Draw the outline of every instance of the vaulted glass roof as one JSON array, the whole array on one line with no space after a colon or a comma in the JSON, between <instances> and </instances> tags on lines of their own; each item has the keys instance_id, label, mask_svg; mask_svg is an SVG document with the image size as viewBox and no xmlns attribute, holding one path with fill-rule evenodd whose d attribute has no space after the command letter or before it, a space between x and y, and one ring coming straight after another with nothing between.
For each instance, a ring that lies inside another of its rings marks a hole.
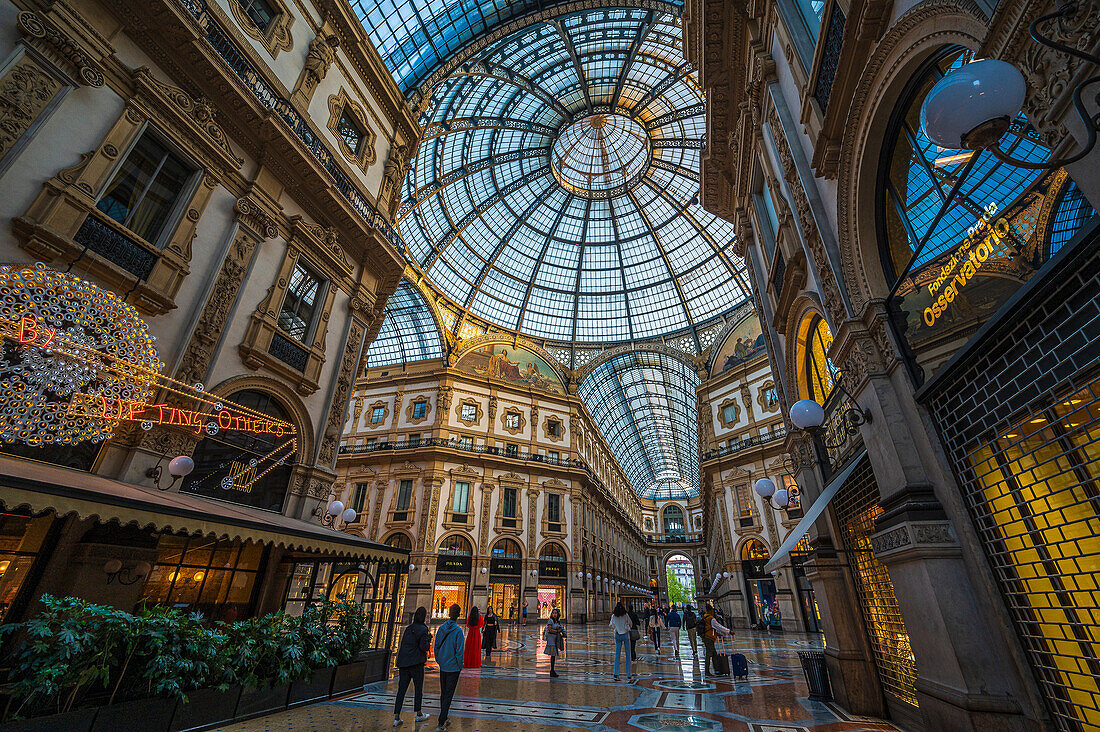
<instances>
[{"instance_id":1,"label":"vaulted glass roof","mask_svg":"<svg viewBox=\"0 0 1100 732\"><path fill-rule=\"evenodd\" d=\"M578 386L578 392L628 477L634 490L642 497L658 500L687 498L699 494L699 464L696 389L700 382L696 370L683 361L668 354L649 351L634 351L615 356L598 365Z\"/></svg>"},{"instance_id":2,"label":"vaulted glass roof","mask_svg":"<svg viewBox=\"0 0 1100 732\"><path fill-rule=\"evenodd\" d=\"M400 364L427 359L442 358L443 350L438 328L428 305L416 287L404 279L387 301L384 311L384 319L378 335L367 351L366 368Z\"/></svg>"},{"instance_id":3,"label":"vaulted glass roof","mask_svg":"<svg viewBox=\"0 0 1100 732\"><path fill-rule=\"evenodd\" d=\"M425 130L403 192L397 227L407 248L406 255L454 307L507 329L546 340L597 343L642 339L690 330L731 310L747 300L743 263L732 254L733 227L703 210L697 203L699 154L704 147L705 103L694 73L682 56L679 20L669 13L633 8L598 8L535 21L479 51L434 88L421 121Z\"/></svg>"}]
</instances>

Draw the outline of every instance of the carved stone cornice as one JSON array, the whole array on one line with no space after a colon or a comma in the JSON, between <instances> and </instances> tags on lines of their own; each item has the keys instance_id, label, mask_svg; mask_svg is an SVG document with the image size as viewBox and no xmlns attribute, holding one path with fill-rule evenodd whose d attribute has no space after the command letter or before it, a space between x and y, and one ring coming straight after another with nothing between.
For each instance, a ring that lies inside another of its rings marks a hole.
<instances>
[{"instance_id":1,"label":"carved stone cornice","mask_svg":"<svg viewBox=\"0 0 1100 732\"><path fill-rule=\"evenodd\" d=\"M343 350L343 354L336 378L336 384L329 407L325 430L318 451L318 463L327 466L334 466L341 431L344 424L349 400L349 394L353 383L362 344L364 327L361 323L353 319L349 331L348 337Z\"/></svg>"},{"instance_id":2,"label":"carved stone cornice","mask_svg":"<svg viewBox=\"0 0 1100 732\"><path fill-rule=\"evenodd\" d=\"M72 79L76 84L98 88L104 85L104 76L95 60L71 37L62 31L52 22L42 15L29 11L23 11L17 15L17 24L24 44L32 48Z\"/></svg>"},{"instance_id":3,"label":"carved stone cornice","mask_svg":"<svg viewBox=\"0 0 1100 732\"><path fill-rule=\"evenodd\" d=\"M279 236L279 228L277 219L262 206L257 199L249 196L242 196L236 200L234 207L239 221L260 239L273 239Z\"/></svg>"}]
</instances>

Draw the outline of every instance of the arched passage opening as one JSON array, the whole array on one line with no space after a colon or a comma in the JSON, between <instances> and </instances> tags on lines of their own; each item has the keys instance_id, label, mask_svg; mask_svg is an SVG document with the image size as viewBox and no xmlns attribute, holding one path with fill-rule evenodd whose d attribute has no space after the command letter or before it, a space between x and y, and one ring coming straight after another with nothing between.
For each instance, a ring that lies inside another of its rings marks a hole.
<instances>
[{"instance_id":1,"label":"arched passage opening","mask_svg":"<svg viewBox=\"0 0 1100 732\"><path fill-rule=\"evenodd\" d=\"M696 594L694 565L688 556L677 553L669 556L665 563L665 577L669 604L682 605L695 602L694 598Z\"/></svg>"}]
</instances>

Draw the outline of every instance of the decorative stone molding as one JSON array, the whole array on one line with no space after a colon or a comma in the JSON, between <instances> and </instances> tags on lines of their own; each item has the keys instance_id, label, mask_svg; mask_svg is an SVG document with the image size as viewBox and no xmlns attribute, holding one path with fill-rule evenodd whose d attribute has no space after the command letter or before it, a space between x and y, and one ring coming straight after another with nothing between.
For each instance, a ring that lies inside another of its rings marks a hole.
<instances>
[{"instance_id":1,"label":"decorative stone molding","mask_svg":"<svg viewBox=\"0 0 1100 732\"><path fill-rule=\"evenodd\" d=\"M336 59L336 52L339 47L340 39L338 35L326 33L323 29L317 33L310 43L302 71L301 71L292 96L304 108L308 107L318 85L326 76L329 69Z\"/></svg>"},{"instance_id":2,"label":"decorative stone molding","mask_svg":"<svg viewBox=\"0 0 1100 732\"><path fill-rule=\"evenodd\" d=\"M560 443L564 441L567 425L564 420L554 415L546 415L542 425L543 436L548 440L555 443ZM550 428L551 421L558 424L558 433L556 436L551 433ZM533 415L533 419L537 418L537 411Z\"/></svg>"},{"instance_id":3,"label":"decorative stone molding","mask_svg":"<svg viewBox=\"0 0 1100 732\"><path fill-rule=\"evenodd\" d=\"M414 425L420 424L428 420L432 410L432 400L425 395L413 397L406 406L405 414L407 423ZM416 404L425 404L424 414L419 417L414 417L414 412Z\"/></svg>"},{"instance_id":4,"label":"decorative stone molding","mask_svg":"<svg viewBox=\"0 0 1100 732\"><path fill-rule=\"evenodd\" d=\"M455 415L458 422L468 427L474 427L480 422L483 415L481 404L476 399L470 398L462 398L455 406ZM473 405L475 408L475 417L471 420L462 418L463 405Z\"/></svg>"},{"instance_id":5,"label":"decorative stone molding","mask_svg":"<svg viewBox=\"0 0 1100 732\"><path fill-rule=\"evenodd\" d=\"M491 396L488 403L488 416L490 420L494 419L497 409L498 404L498 400L496 396Z\"/></svg>"},{"instance_id":6,"label":"decorative stone molding","mask_svg":"<svg viewBox=\"0 0 1100 732\"><path fill-rule=\"evenodd\" d=\"M400 186L407 173L411 160L408 146L394 141L391 145L383 171L383 181L379 196L380 210L385 211L391 220L395 217L400 203Z\"/></svg>"},{"instance_id":7,"label":"decorative stone molding","mask_svg":"<svg viewBox=\"0 0 1100 732\"><path fill-rule=\"evenodd\" d=\"M290 51L293 47L293 39L290 29L294 21L294 17L282 0L268 0L275 14L266 30L259 28L255 22L245 13L241 3L237 0L230 0L229 5L235 18L243 31L250 37L259 42L274 58L283 50Z\"/></svg>"},{"instance_id":8,"label":"decorative stone molding","mask_svg":"<svg viewBox=\"0 0 1100 732\"><path fill-rule=\"evenodd\" d=\"M295 215L289 218L291 230L291 244L298 249L316 254L322 270L332 281L341 281L350 292L353 288L351 279L354 273L354 268L340 244L337 230L331 226L327 228L306 221L303 217ZM363 288L357 288L359 297L367 296Z\"/></svg>"},{"instance_id":9,"label":"decorative stone molding","mask_svg":"<svg viewBox=\"0 0 1100 732\"><path fill-rule=\"evenodd\" d=\"M384 428L387 426L387 422L390 412L390 406L388 401L382 400L377 400L366 407L369 411L369 416L366 425L366 429L371 430ZM373 419L374 409L383 408L383 415L381 421L375 422Z\"/></svg>"},{"instance_id":10,"label":"decorative stone molding","mask_svg":"<svg viewBox=\"0 0 1100 732\"><path fill-rule=\"evenodd\" d=\"M741 407L737 400L732 398L727 398L717 406L717 417L721 425L726 428L731 428L735 426L739 420ZM730 406L734 407L734 417L733 421L728 421L725 416L725 410Z\"/></svg>"},{"instance_id":11,"label":"decorative stone molding","mask_svg":"<svg viewBox=\"0 0 1100 732\"><path fill-rule=\"evenodd\" d=\"M915 551L958 550L958 542L952 525L947 521L930 521L926 522L906 522L875 534L870 538L875 557L881 561L887 561L891 558L897 558L899 554Z\"/></svg>"},{"instance_id":12,"label":"decorative stone molding","mask_svg":"<svg viewBox=\"0 0 1100 732\"><path fill-rule=\"evenodd\" d=\"M72 78L75 84L98 88L104 85L104 77L98 66L88 54L69 36L60 30L50 21L40 14L24 10L17 15L17 25L24 44L33 48L61 71Z\"/></svg>"},{"instance_id":13,"label":"decorative stone molding","mask_svg":"<svg viewBox=\"0 0 1100 732\"><path fill-rule=\"evenodd\" d=\"M338 147L345 158L364 173L377 161L375 147L377 136L369 124L369 116L362 106L353 99L342 86L338 93L330 96L328 100L328 106L330 114L327 125L337 141ZM357 151L352 149L339 131L338 127L341 116L346 114L356 123L363 134Z\"/></svg>"},{"instance_id":14,"label":"decorative stone molding","mask_svg":"<svg viewBox=\"0 0 1100 732\"><path fill-rule=\"evenodd\" d=\"M501 414L501 428L505 431L512 435L516 435L522 433L527 424L527 419L519 408L513 407L506 407ZM508 419L510 415L514 415L518 417L517 427L512 427L508 426Z\"/></svg>"},{"instance_id":15,"label":"decorative stone molding","mask_svg":"<svg viewBox=\"0 0 1100 732\"><path fill-rule=\"evenodd\" d=\"M237 199L234 206L238 219L242 226L247 227L254 236L260 239L275 239L279 234L279 227L276 218L272 215L252 197L246 195Z\"/></svg>"},{"instance_id":16,"label":"decorative stone molding","mask_svg":"<svg viewBox=\"0 0 1100 732\"><path fill-rule=\"evenodd\" d=\"M329 408L328 419L318 452L318 462L327 467L334 465L342 427L345 421L348 399L354 379L363 339L364 325L353 318L336 378L336 382Z\"/></svg>"},{"instance_id":17,"label":"decorative stone molding","mask_svg":"<svg viewBox=\"0 0 1100 732\"><path fill-rule=\"evenodd\" d=\"M769 379L759 386L757 396L757 401L763 414L780 411L780 402L778 390L775 384L774 380ZM770 389L772 393L772 398L767 398L767 393Z\"/></svg>"},{"instance_id":18,"label":"decorative stone molding","mask_svg":"<svg viewBox=\"0 0 1100 732\"><path fill-rule=\"evenodd\" d=\"M9 152L50 104L62 87L58 80L44 71L33 58L25 56L12 66L0 81L0 160Z\"/></svg>"}]
</instances>

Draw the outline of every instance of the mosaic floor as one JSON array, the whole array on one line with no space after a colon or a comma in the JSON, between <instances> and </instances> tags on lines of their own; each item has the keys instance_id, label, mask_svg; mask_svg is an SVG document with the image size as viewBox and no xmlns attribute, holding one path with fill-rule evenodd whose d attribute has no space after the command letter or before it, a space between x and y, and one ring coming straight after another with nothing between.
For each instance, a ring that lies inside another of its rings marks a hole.
<instances>
[{"instance_id":1,"label":"mosaic floor","mask_svg":"<svg viewBox=\"0 0 1100 732\"><path fill-rule=\"evenodd\" d=\"M796 651L821 649L819 638L798 634L773 635L744 631L737 632L736 646L749 660L750 674L746 682L703 677L701 643L699 660L693 658L685 636L682 640L679 660L665 652L658 658L648 642L638 642L637 681L615 681L612 673L613 635L603 624L568 627L568 654L557 666L561 678L551 679L538 628L533 625L503 632L504 649L480 669L464 669L450 713L452 731L495 732L508 729L528 732L569 730L667 732L707 732L721 730L736 732L864 732L897 729L881 720L851 717L833 705L810 701ZM347 697L221 728L224 732L392 730L396 679L368 685L364 691ZM432 718L426 723L414 724L411 686L404 705L402 730L434 731L438 712L438 673L426 677L424 709Z\"/></svg>"}]
</instances>

